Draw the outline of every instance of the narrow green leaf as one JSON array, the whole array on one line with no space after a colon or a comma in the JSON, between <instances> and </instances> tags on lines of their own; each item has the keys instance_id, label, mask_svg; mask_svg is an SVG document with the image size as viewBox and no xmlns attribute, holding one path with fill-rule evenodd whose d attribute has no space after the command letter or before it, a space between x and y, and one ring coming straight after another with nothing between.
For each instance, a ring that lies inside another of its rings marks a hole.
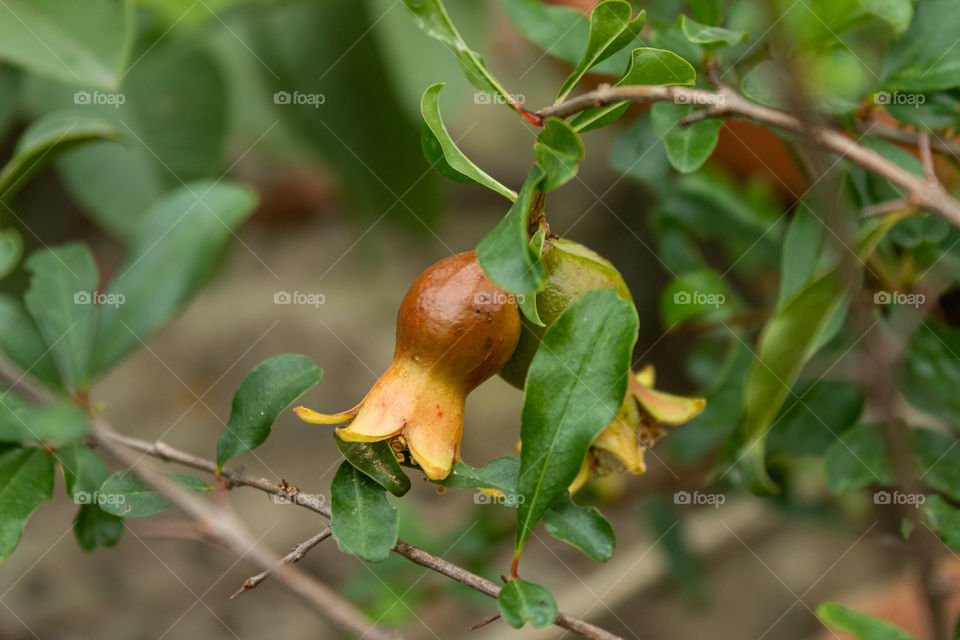
<instances>
[{"instance_id":1,"label":"narrow green leaf","mask_svg":"<svg viewBox=\"0 0 960 640\"><path fill-rule=\"evenodd\" d=\"M411 484L409 479L401 467L389 444L385 441L369 442L359 442L345 441L339 438L334 434L333 438L337 448L347 461L394 495L401 496L409 491Z\"/></svg>"},{"instance_id":2,"label":"narrow green leaf","mask_svg":"<svg viewBox=\"0 0 960 640\"><path fill-rule=\"evenodd\" d=\"M0 230L0 280L7 275L16 267L21 257L23 249L22 236L13 228Z\"/></svg>"},{"instance_id":3,"label":"narrow green leaf","mask_svg":"<svg viewBox=\"0 0 960 640\"><path fill-rule=\"evenodd\" d=\"M545 268L530 246L527 233L530 212L538 186L545 175L539 165L535 165L530 171L518 197L499 224L484 237L477 247L478 260L486 273L495 283L510 293L521 295L532 295L543 288L545 280Z\"/></svg>"},{"instance_id":4,"label":"narrow green leaf","mask_svg":"<svg viewBox=\"0 0 960 640\"><path fill-rule=\"evenodd\" d=\"M588 291L575 300L546 332L532 362L527 376L521 422L522 450L518 492L524 499L518 503L518 524L515 547L517 554L521 550L536 524L558 497L565 492L577 473L591 442L613 419L623 400L630 368L632 346L637 339L638 319L633 304L619 297L615 290L604 289Z\"/></svg>"},{"instance_id":5,"label":"narrow green leaf","mask_svg":"<svg viewBox=\"0 0 960 640\"><path fill-rule=\"evenodd\" d=\"M543 170L544 176L539 188L545 192L552 190L564 184L573 178L578 170L579 162L584 158L584 147L577 133L567 122L558 118L549 118L546 122L543 130L538 136L533 148L539 165Z\"/></svg>"},{"instance_id":6,"label":"narrow green leaf","mask_svg":"<svg viewBox=\"0 0 960 640\"><path fill-rule=\"evenodd\" d=\"M87 431L87 422L85 413L77 407L58 403L42 406L31 405L21 400L8 391L0 389L0 442L25 442L59 440L75 440L83 437Z\"/></svg>"},{"instance_id":7,"label":"narrow green leaf","mask_svg":"<svg viewBox=\"0 0 960 640\"><path fill-rule=\"evenodd\" d=\"M546 324L540 319L537 303L537 295L532 295L518 296L518 305L521 311L526 318L535 325L543 327ZM530 240L529 245L539 261L542 257L543 248L546 237L545 231L541 227L533 236Z\"/></svg>"},{"instance_id":8,"label":"narrow green leaf","mask_svg":"<svg viewBox=\"0 0 960 640\"><path fill-rule=\"evenodd\" d=\"M76 85L95 85L111 89L119 84L134 34L133 3L126 0L89 0L79 3L69 0L5 0L0 5L0 57L37 73Z\"/></svg>"},{"instance_id":9,"label":"narrow green leaf","mask_svg":"<svg viewBox=\"0 0 960 640\"><path fill-rule=\"evenodd\" d=\"M720 27L701 24L682 14L677 18L677 23L688 40L701 45L728 46L747 41L747 33L727 29Z\"/></svg>"},{"instance_id":10,"label":"narrow green leaf","mask_svg":"<svg viewBox=\"0 0 960 640\"><path fill-rule=\"evenodd\" d=\"M91 373L100 375L172 318L183 305L211 278L220 262L225 248L239 226L252 212L257 199L251 189L226 182L219 183L204 181L189 184L176 189L159 201L144 215L129 247L126 259L107 289L105 303L100 307L101 319Z\"/></svg>"},{"instance_id":11,"label":"narrow green leaf","mask_svg":"<svg viewBox=\"0 0 960 640\"><path fill-rule=\"evenodd\" d=\"M467 79L478 89L499 94L505 103L516 109L514 102L508 93L493 76L487 68L481 55L470 49L452 22L441 0L404 0L404 4L413 16L419 27L429 36L447 45L457 57Z\"/></svg>"},{"instance_id":12,"label":"narrow green leaf","mask_svg":"<svg viewBox=\"0 0 960 640\"><path fill-rule=\"evenodd\" d=\"M641 11L636 18L632 20L632 6L625 0L604 0L593 7L590 16L589 34L586 49L580 62L571 74L567 77L558 93L557 102L562 101L576 86L585 73L597 64L625 47L638 36L645 22L645 11Z\"/></svg>"},{"instance_id":13,"label":"narrow green leaf","mask_svg":"<svg viewBox=\"0 0 960 640\"><path fill-rule=\"evenodd\" d=\"M217 449L217 462L218 470L230 458L256 448L266 440L278 415L294 403L301 395L320 381L323 371L308 357L296 354L282 354L271 357L257 365L244 379L234 395L229 421L219 437Z\"/></svg>"},{"instance_id":14,"label":"narrow green leaf","mask_svg":"<svg viewBox=\"0 0 960 640\"><path fill-rule=\"evenodd\" d=\"M124 530L123 520L119 517L105 512L97 504L85 504L80 506L73 524L73 530L79 546L86 551L92 551L99 547L110 548L115 546L119 541Z\"/></svg>"},{"instance_id":15,"label":"narrow green leaf","mask_svg":"<svg viewBox=\"0 0 960 640\"><path fill-rule=\"evenodd\" d=\"M0 453L0 512L3 516L0 520L0 561L9 556L19 543L25 524L35 509L52 496L54 477L54 469L51 456L42 449L34 447L24 448L16 447Z\"/></svg>"},{"instance_id":16,"label":"narrow green leaf","mask_svg":"<svg viewBox=\"0 0 960 640\"><path fill-rule=\"evenodd\" d=\"M43 340L34 321L20 301L4 294L0 294L0 350L11 360L30 375L52 388L58 388L62 385L55 361Z\"/></svg>"},{"instance_id":17,"label":"narrow green leaf","mask_svg":"<svg viewBox=\"0 0 960 640\"><path fill-rule=\"evenodd\" d=\"M914 640L911 636L888 622L883 620L852 611L838 604L830 603L823 603L817 609L817 615L829 626L843 632L849 633L860 640Z\"/></svg>"},{"instance_id":18,"label":"narrow green leaf","mask_svg":"<svg viewBox=\"0 0 960 640\"><path fill-rule=\"evenodd\" d=\"M582 507L573 503L568 494L561 494L547 512L544 518L545 527L552 536L577 548L593 560L604 563L611 558L616 546L615 534L610 524L595 507Z\"/></svg>"},{"instance_id":19,"label":"narrow green leaf","mask_svg":"<svg viewBox=\"0 0 960 640\"><path fill-rule=\"evenodd\" d=\"M895 33L898 37L907 30L913 18L914 8L912 0L860 0L860 5L862 9L882 20L887 21L893 28Z\"/></svg>"},{"instance_id":20,"label":"narrow green leaf","mask_svg":"<svg viewBox=\"0 0 960 640\"><path fill-rule=\"evenodd\" d=\"M384 490L377 483L345 461L340 466L331 483L331 531L341 550L373 562L385 561L398 539L399 521L396 509L388 502Z\"/></svg>"},{"instance_id":21,"label":"narrow green leaf","mask_svg":"<svg viewBox=\"0 0 960 640\"><path fill-rule=\"evenodd\" d=\"M956 35L960 27L960 17L952 0L925 0L916 4L915 13L909 27L887 52L884 63L882 88L889 91L902 91L921 92L952 88L960 84L960 51L956 46Z\"/></svg>"},{"instance_id":22,"label":"narrow green leaf","mask_svg":"<svg viewBox=\"0 0 960 640\"><path fill-rule=\"evenodd\" d=\"M24 186L31 176L63 154L77 147L90 142L108 140L119 141L123 139L122 135L115 127L100 119L83 115L75 112L55 112L46 115L35 121L21 136L14 150L14 155L0 171L0 201L10 201L17 191Z\"/></svg>"},{"instance_id":23,"label":"narrow green leaf","mask_svg":"<svg viewBox=\"0 0 960 640\"><path fill-rule=\"evenodd\" d=\"M498 595L497 602L500 613L504 621L515 628L521 628L528 620L534 628L544 628L552 625L556 618L558 612L556 602L548 590L541 586L519 579L512 579L504 586Z\"/></svg>"},{"instance_id":24,"label":"narrow green leaf","mask_svg":"<svg viewBox=\"0 0 960 640\"><path fill-rule=\"evenodd\" d=\"M692 173L701 167L716 147L722 122L717 119L708 119L697 122L685 128L679 126L679 122L696 110L692 105L657 103L651 109L651 120L654 131L664 142L668 158L673 166L682 173Z\"/></svg>"},{"instance_id":25,"label":"narrow green leaf","mask_svg":"<svg viewBox=\"0 0 960 640\"><path fill-rule=\"evenodd\" d=\"M695 86L696 72L692 65L681 57L670 51L652 48L637 48L632 51L629 66L625 74L613 86L640 85L652 85ZM571 122L571 126L578 132L585 132L608 125L622 115L630 105L625 102L588 109L577 115Z\"/></svg>"},{"instance_id":26,"label":"narrow green leaf","mask_svg":"<svg viewBox=\"0 0 960 640\"><path fill-rule=\"evenodd\" d=\"M444 125L439 108L439 93L446 83L437 83L426 89L421 100L421 111L425 124L432 135L432 139L427 137L423 148L428 161L435 165L442 161L453 171L462 177L457 182L485 186L512 201L517 200L517 194L494 179L469 160L457 146ZM439 147L440 154L435 153L435 145ZM449 176L438 168L443 175Z\"/></svg>"},{"instance_id":27,"label":"narrow green leaf","mask_svg":"<svg viewBox=\"0 0 960 640\"><path fill-rule=\"evenodd\" d=\"M29 288L24 296L24 300L57 364L63 380L72 389L83 388L87 382L86 374L94 342L97 325L98 308L93 304L93 298L97 291L98 281L97 269L90 251L85 245L77 243L50 249L37 250L26 259L26 267L32 274Z\"/></svg>"},{"instance_id":28,"label":"narrow green leaf","mask_svg":"<svg viewBox=\"0 0 960 640\"><path fill-rule=\"evenodd\" d=\"M757 357L751 368L744 391L744 418L740 428L741 446L737 452L737 464L745 484L756 492L775 491L775 486L766 474L764 442L773 420L806 364L818 348L823 334L831 325L835 316L845 308L847 297L836 273L831 272L807 285L777 311L765 326L758 342Z\"/></svg>"},{"instance_id":29,"label":"narrow green leaf","mask_svg":"<svg viewBox=\"0 0 960 640\"><path fill-rule=\"evenodd\" d=\"M813 278L819 259L825 236L825 227L806 204L801 203L790 222L784 242L781 263L781 280L779 292L778 305L781 306Z\"/></svg>"},{"instance_id":30,"label":"narrow green leaf","mask_svg":"<svg viewBox=\"0 0 960 640\"><path fill-rule=\"evenodd\" d=\"M131 470L116 472L103 482L94 501L104 511L115 516L138 518L150 517L168 509L170 505L163 496L144 483ZM214 490L207 483L190 476L175 473L171 477L185 488L195 493L200 493Z\"/></svg>"}]
</instances>

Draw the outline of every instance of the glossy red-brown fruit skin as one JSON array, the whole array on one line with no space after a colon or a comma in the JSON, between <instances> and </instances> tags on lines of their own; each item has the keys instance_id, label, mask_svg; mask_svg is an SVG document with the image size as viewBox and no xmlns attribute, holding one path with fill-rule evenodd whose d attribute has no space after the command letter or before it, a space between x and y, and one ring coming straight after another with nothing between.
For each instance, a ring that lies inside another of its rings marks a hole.
<instances>
[{"instance_id":1,"label":"glossy red-brown fruit skin","mask_svg":"<svg viewBox=\"0 0 960 640\"><path fill-rule=\"evenodd\" d=\"M514 298L489 279L478 262L475 250L441 259L421 274L408 291L402 302L398 315L395 360L408 360L430 369L431 373L458 387L466 394L499 371L515 349L521 330L519 312Z\"/></svg>"}]
</instances>

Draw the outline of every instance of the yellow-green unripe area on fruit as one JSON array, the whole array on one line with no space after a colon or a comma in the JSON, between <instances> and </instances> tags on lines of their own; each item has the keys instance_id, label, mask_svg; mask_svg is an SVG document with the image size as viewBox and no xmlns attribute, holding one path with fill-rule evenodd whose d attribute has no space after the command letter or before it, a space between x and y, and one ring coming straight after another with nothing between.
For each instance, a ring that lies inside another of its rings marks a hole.
<instances>
[{"instance_id":1,"label":"yellow-green unripe area on fruit","mask_svg":"<svg viewBox=\"0 0 960 640\"><path fill-rule=\"evenodd\" d=\"M523 388L528 369L542 337L548 328L577 297L592 289L607 288L616 290L620 297L632 302L632 297L621 275L610 262L584 245L564 239L548 239L544 245L542 257L547 273L545 287L537 296L537 309L544 326L538 326L523 317L520 339L511 357L500 372L500 376L517 388Z\"/></svg>"}]
</instances>

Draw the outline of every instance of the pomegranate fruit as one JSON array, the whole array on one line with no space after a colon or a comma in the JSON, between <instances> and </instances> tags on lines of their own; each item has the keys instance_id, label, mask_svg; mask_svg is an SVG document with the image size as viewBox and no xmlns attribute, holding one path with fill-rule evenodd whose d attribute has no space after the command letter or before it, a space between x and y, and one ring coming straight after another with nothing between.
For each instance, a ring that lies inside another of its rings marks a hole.
<instances>
[{"instance_id":1,"label":"pomegranate fruit","mask_svg":"<svg viewBox=\"0 0 960 640\"><path fill-rule=\"evenodd\" d=\"M350 410L335 414L322 414L300 406L294 410L301 419L314 424L340 424L352 420L351 424L337 429L338 437L348 441L370 441L389 440L393 449L401 455L406 452L431 480L444 479L459 458L465 398L475 388L498 372L514 351L520 335L520 317L514 299L487 277L472 251L445 258L421 273L406 294L398 312L395 353L392 363L359 404Z\"/></svg>"}]
</instances>

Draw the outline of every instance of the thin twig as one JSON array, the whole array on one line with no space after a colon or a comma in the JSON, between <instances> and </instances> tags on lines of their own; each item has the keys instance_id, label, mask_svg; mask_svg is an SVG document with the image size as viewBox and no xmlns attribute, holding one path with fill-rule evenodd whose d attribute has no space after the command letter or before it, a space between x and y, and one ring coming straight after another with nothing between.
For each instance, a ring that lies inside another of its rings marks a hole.
<instances>
[{"instance_id":1,"label":"thin twig","mask_svg":"<svg viewBox=\"0 0 960 640\"><path fill-rule=\"evenodd\" d=\"M900 198L874 204L863 208L860 212L859 218L867 218L915 208L915 205L905 198Z\"/></svg>"},{"instance_id":2,"label":"thin twig","mask_svg":"<svg viewBox=\"0 0 960 640\"><path fill-rule=\"evenodd\" d=\"M936 177L932 154L930 132L926 129L921 129L918 134L918 146L925 175L928 180L936 181Z\"/></svg>"},{"instance_id":3,"label":"thin twig","mask_svg":"<svg viewBox=\"0 0 960 640\"><path fill-rule=\"evenodd\" d=\"M445 576L493 598L497 597L501 589L499 585L424 550L401 540L393 547L393 552L415 563ZM272 495L283 496L291 502L328 518L330 514L329 508L315 497L283 481L279 483L249 473L241 469L224 467L219 475L231 485L252 487ZM105 435L113 442L153 457L211 473L217 472L215 462L179 450L161 442L150 442L109 431ZM595 640L623 640L621 637L585 621L560 612L555 620L556 625Z\"/></svg>"},{"instance_id":4,"label":"thin twig","mask_svg":"<svg viewBox=\"0 0 960 640\"><path fill-rule=\"evenodd\" d=\"M752 102L726 87L715 91L671 86L642 85L599 88L556 105L545 107L536 113L542 117L566 117L592 107L630 101L639 103L662 102L673 102L677 104L708 105L709 117L738 116L784 131L803 136L825 150L835 153L885 178L905 191L919 207L939 214L960 228L960 204L938 183L913 174L868 148L862 146L843 133L819 126L809 126L793 115Z\"/></svg>"},{"instance_id":5,"label":"thin twig","mask_svg":"<svg viewBox=\"0 0 960 640\"><path fill-rule=\"evenodd\" d=\"M299 597L340 631L361 637L382 640L391 640L398 637L397 633L382 629L372 622L358 609L328 586L312 578L297 568L284 564L279 556L258 544L239 518L227 506L211 502L185 489L167 476L142 463L142 459L118 440L114 431L99 417L92 420L95 441L120 463L128 467L146 483L176 505L195 521L201 530L242 557L247 558L265 570L272 570L278 581L294 594Z\"/></svg>"},{"instance_id":6,"label":"thin twig","mask_svg":"<svg viewBox=\"0 0 960 640\"><path fill-rule=\"evenodd\" d=\"M281 560L286 564L293 564L299 562L306 554L310 550L321 542L330 537L332 533L330 527L326 528L312 537L296 545L290 553ZM245 580L241 586L235 593L230 596L230 600L234 599L245 592L256 587L262 582L272 573L269 569L264 571Z\"/></svg>"},{"instance_id":7,"label":"thin twig","mask_svg":"<svg viewBox=\"0 0 960 640\"><path fill-rule=\"evenodd\" d=\"M893 142L919 148L919 134L914 132L874 121L857 121L854 125L854 131L863 134L867 134ZM932 137L930 141L931 150L935 153L942 155L954 157L960 157L960 143L944 140L938 137Z\"/></svg>"}]
</instances>

